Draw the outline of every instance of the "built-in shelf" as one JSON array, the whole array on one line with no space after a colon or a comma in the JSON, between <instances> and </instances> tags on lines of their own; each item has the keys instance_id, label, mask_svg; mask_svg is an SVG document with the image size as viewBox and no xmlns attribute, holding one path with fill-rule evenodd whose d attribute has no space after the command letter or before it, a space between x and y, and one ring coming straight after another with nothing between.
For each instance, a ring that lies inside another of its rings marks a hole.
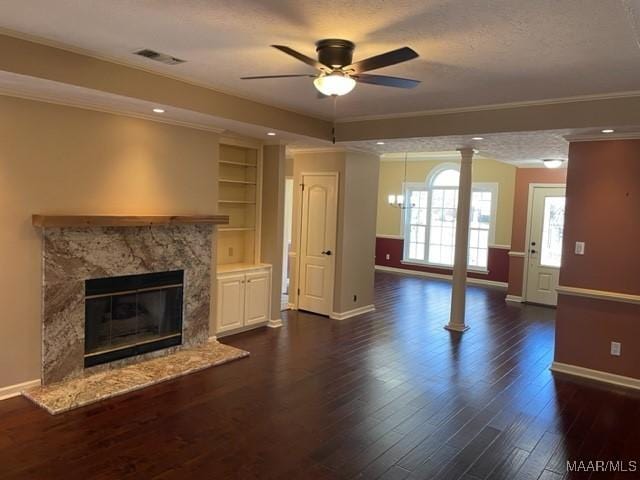
<instances>
[{"instance_id":1,"label":"built-in shelf","mask_svg":"<svg viewBox=\"0 0 640 480\"><path fill-rule=\"evenodd\" d=\"M256 185L256 182L254 181L235 180L231 179L219 179L220 184L221 183L235 184L246 185Z\"/></svg>"},{"instance_id":2,"label":"built-in shelf","mask_svg":"<svg viewBox=\"0 0 640 480\"><path fill-rule=\"evenodd\" d=\"M218 231L255 231L255 227L231 227L223 226L225 227L220 227L219 226Z\"/></svg>"},{"instance_id":3,"label":"built-in shelf","mask_svg":"<svg viewBox=\"0 0 640 480\"><path fill-rule=\"evenodd\" d=\"M229 204L248 205L255 205L256 203L255 201L235 200L219 200L218 204L219 203L224 204Z\"/></svg>"},{"instance_id":4,"label":"built-in shelf","mask_svg":"<svg viewBox=\"0 0 640 480\"><path fill-rule=\"evenodd\" d=\"M40 215L34 214L32 217L32 225L39 227L93 227L97 226L104 227L129 227L163 225L192 224L213 224L224 225L229 223L229 215L181 215L171 216L167 215L147 216L123 215Z\"/></svg>"},{"instance_id":5,"label":"built-in shelf","mask_svg":"<svg viewBox=\"0 0 640 480\"><path fill-rule=\"evenodd\" d=\"M220 160L219 163L225 165L229 165L247 168L257 168L257 166L258 165L239 162L231 161Z\"/></svg>"}]
</instances>

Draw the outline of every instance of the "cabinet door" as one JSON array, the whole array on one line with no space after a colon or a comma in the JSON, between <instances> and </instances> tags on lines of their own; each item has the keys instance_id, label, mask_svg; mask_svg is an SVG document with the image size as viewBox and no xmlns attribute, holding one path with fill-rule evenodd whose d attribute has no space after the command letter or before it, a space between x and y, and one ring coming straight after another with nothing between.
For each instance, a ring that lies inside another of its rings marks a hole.
<instances>
[{"instance_id":1,"label":"cabinet door","mask_svg":"<svg viewBox=\"0 0 640 480\"><path fill-rule=\"evenodd\" d=\"M219 277L217 281L217 331L218 333L242 327L244 323L245 285L245 274L238 274Z\"/></svg>"},{"instance_id":2,"label":"cabinet door","mask_svg":"<svg viewBox=\"0 0 640 480\"><path fill-rule=\"evenodd\" d=\"M270 297L270 272L259 272L257 273L251 273L246 275L245 312L245 324L248 325L269 321Z\"/></svg>"}]
</instances>

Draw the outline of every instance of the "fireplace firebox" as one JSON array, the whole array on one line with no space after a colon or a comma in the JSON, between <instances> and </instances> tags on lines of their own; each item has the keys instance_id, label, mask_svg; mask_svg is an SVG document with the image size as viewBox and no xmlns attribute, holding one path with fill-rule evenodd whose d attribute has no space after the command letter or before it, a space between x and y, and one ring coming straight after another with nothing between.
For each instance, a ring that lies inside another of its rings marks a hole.
<instances>
[{"instance_id":1,"label":"fireplace firebox","mask_svg":"<svg viewBox=\"0 0 640 480\"><path fill-rule=\"evenodd\" d=\"M182 344L183 296L184 270L94 279L85 281L85 347L84 364L85 368Z\"/></svg>"}]
</instances>

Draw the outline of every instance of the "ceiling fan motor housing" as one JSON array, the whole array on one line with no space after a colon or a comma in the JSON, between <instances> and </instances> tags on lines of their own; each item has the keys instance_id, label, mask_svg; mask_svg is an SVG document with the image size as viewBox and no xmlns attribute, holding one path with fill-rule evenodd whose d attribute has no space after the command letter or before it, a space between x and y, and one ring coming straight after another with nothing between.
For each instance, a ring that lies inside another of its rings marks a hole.
<instances>
[{"instance_id":1,"label":"ceiling fan motor housing","mask_svg":"<svg viewBox=\"0 0 640 480\"><path fill-rule=\"evenodd\" d=\"M340 39L324 39L316 42L316 51L318 54L318 61L323 64L334 68L338 68L352 64L353 54L355 44L351 41Z\"/></svg>"}]
</instances>

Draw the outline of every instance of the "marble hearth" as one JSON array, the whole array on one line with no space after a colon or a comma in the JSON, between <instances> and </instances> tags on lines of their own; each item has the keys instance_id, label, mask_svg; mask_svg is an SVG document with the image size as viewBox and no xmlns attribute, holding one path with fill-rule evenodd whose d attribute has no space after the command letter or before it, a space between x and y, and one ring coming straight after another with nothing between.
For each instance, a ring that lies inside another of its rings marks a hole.
<instances>
[{"instance_id":1,"label":"marble hearth","mask_svg":"<svg viewBox=\"0 0 640 480\"><path fill-rule=\"evenodd\" d=\"M190 217L112 217L92 216L88 217L34 216L33 224L43 229L42 340L42 381L43 385L79 377L89 373L139 362L170 353L183 348L192 348L206 344L209 336L209 325L213 224L228 222L224 216ZM182 345L123 359L84 369L85 340L84 336L85 304L85 281L90 279L168 271L184 270L184 283Z\"/></svg>"}]
</instances>

